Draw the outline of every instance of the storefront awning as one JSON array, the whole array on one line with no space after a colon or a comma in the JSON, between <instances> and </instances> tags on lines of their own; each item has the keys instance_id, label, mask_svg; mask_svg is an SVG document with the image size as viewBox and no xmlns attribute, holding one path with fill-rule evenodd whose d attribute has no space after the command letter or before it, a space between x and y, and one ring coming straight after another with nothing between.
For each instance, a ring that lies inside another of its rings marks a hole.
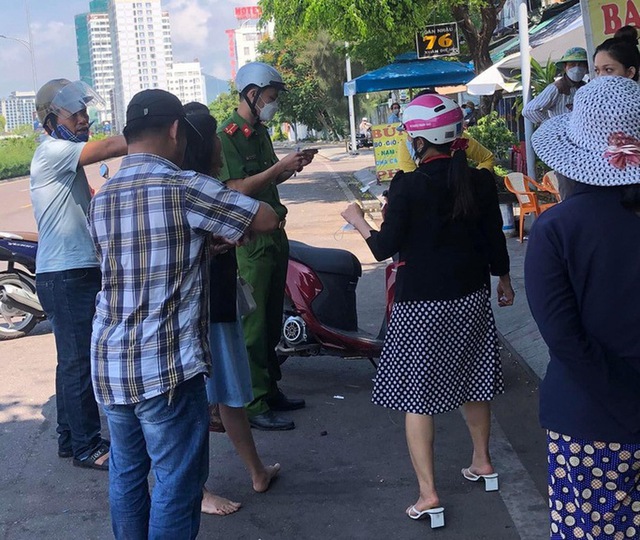
<instances>
[{"instance_id":1,"label":"storefront awning","mask_svg":"<svg viewBox=\"0 0 640 540\"><path fill-rule=\"evenodd\" d=\"M415 52L399 55L393 63L358 77L344 84L344 95L354 95L358 93L402 89L432 87L464 84L473 78L475 74L470 66L457 62L438 59L417 60Z\"/></svg>"}]
</instances>

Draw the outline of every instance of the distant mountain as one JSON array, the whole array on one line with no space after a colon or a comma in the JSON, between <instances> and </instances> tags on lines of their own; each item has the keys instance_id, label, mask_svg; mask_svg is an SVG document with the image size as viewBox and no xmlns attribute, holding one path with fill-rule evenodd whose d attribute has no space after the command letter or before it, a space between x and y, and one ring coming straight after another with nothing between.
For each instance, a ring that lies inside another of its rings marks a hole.
<instances>
[{"instance_id":1,"label":"distant mountain","mask_svg":"<svg viewBox=\"0 0 640 540\"><path fill-rule=\"evenodd\" d=\"M223 80L207 74L204 74L205 79L206 89L207 103L211 103L220 93L227 92L229 83L227 80Z\"/></svg>"}]
</instances>

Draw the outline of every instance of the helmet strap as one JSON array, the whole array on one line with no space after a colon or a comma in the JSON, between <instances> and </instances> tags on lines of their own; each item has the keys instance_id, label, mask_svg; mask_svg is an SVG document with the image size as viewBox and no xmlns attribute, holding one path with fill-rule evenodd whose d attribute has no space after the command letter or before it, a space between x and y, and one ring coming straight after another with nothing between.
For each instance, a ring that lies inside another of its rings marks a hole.
<instances>
[{"instance_id":1,"label":"helmet strap","mask_svg":"<svg viewBox=\"0 0 640 540\"><path fill-rule=\"evenodd\" d=\"M427 151L427 146L426 141L425 139L425 143L419 151L416 144L417 138L412 139L412 144L415 152L416 158L420 159L421 160L424 155Z\"/></svg>"},{"instance_id":2,"label":"helmet strap","mask_svg":"<svg viewBox=\"0 0 640 540\"><path fill-rule=\"evenodd\" d=\"M49 134L52 138L58 139L65 140L76 143L83 142L87 142L88 138L88 133L86 137L78 137L65 126L57 123L56 116L52 114L50 119L49 119L52 129Z\"/></svg>"},{"instance_id":3,"label":"helmet strap","mask_svg":"<svg viewBox=\"0 0 640 540\"><path fill-rule=\"evenodd\" d=\"M249 107L252 114L256 119L257 123L259 120L259 113L256 107L257 102L261 95L263 88L256 87L256 91L255 98L252 100L249 99L247 93L244 94L244 98Z\"/></svg>"}]
</instances>

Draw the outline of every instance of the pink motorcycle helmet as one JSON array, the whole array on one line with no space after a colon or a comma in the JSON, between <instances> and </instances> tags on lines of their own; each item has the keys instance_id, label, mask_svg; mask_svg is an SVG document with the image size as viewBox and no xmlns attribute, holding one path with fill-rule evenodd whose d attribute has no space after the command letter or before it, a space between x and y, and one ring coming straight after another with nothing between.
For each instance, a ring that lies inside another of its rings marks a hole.
<instances>
[{"instance_id":1,"label":"pink motorcycle helmet","mask_svg":"<svg viewBox=\"0 0 640 540\"><path fill-rule=\"evenodd\" d=\"M411 138L421 137L433 144L438 145L445 144L453 141L461 136L463 127L463 112L455 101L437 94L427 94L417 97L409 103L403 114L403 127Z\"/></svg>"}]
</instances>

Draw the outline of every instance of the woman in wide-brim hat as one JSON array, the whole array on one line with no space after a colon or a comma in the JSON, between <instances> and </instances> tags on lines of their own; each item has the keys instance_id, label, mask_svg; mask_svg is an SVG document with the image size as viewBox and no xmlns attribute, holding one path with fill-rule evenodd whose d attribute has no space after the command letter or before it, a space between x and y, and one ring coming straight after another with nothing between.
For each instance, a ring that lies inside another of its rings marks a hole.
<instances>
[{"instance_id":1,"label":"woman in wide-brim hat","mask_svg":"<svg viewBox=\"0 0 640 540\"><path fill-rule=\"evenodd\" d=\"M549 119L533 135L533 145L537 155L566 181L575 185L569 197L540 216L531 231L525 263L525 283L531 311L548 346L551 360L540 388L540 421L548 433L549 489L552 538L640 538L640 343L638 328L640 320L640 112L640 86L630 78L600 76L577 92L573 113Z\"/></svg>"},{"instance_id":2,"label":"woman in wide-brim hat","mask_svg":"<svg viewBox=\"0 0 640 540\"><path fill-rule=\"evenodd\" d=\"M566 51L562 58L555 65L563 72L562 76L549 85L525 106L522 112L523 116L538 125L551 117L570 112L573 106L574 97L577 90L585 84L583 79L588 72L587 54L585 49L578 47L573 47Z\"/></svg>"}]
</instances>

